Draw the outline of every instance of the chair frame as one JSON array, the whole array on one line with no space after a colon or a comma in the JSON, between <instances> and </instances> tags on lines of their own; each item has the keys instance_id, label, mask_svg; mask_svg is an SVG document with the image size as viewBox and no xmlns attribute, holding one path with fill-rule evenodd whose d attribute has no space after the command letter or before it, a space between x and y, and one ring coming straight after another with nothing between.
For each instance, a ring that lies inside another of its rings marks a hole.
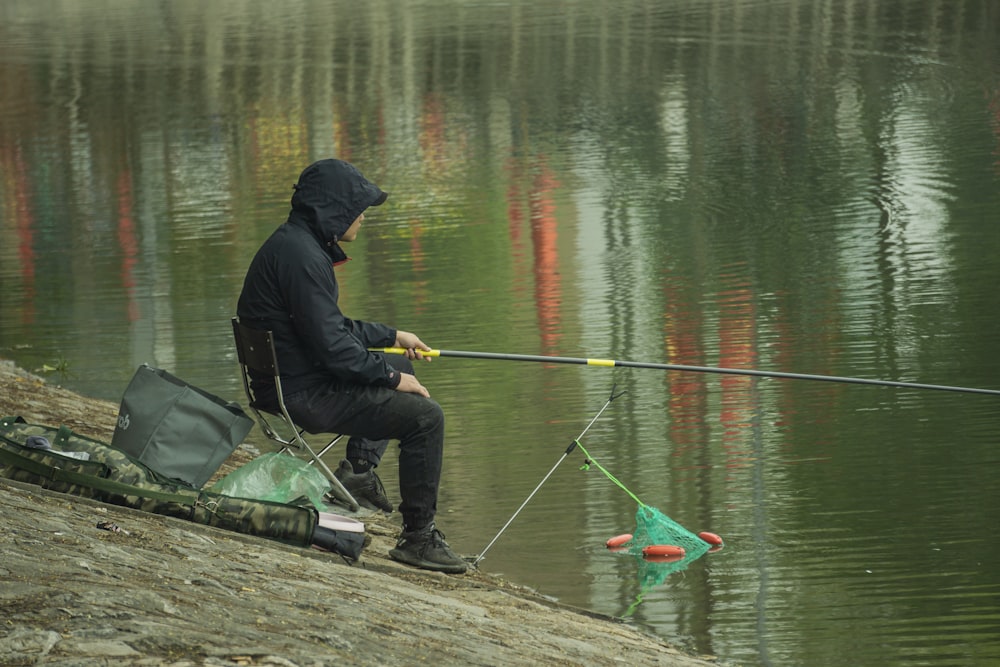
<instances>
[{"instance_id":1,"label":"chair frame","mask_svg":"<svg viewBox=\"0 0 1000 667\"><path fill-rule=\"evenodd\" d=\"M249 328L240 322L238 317L232 317L232 322L235 344L245 392L251 409L266 437L279 444L281 453L287 452L292 455L303 452L309 459L308 464L315 463L332 485L331 494L349 507L350 512L359 511L359 504L321 458L342 438L344 434L337 434L318 453L303 438L304 429L299 428L289 414L285 404L280 374L272 331ZM251 387L249 374L251 370L259 374L271 376L274 382L280 412L265 411L255 406L255 397ZM265 416L265 412L280 420L292 435L284 438Z\"/></svg>"}]
</instances>

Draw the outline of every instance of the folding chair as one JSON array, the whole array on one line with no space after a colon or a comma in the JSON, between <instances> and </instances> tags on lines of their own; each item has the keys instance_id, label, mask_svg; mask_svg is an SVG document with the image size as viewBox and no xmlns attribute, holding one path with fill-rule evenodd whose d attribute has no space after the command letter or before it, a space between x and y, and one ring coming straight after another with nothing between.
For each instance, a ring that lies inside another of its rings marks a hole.
<instances>
[{"instance_id":1,"label":"folding chair","mask_svg":"<svg viewBox=\"0 0 1000 667\"><path fill-rule=\"evenodd\" d=\"M310 446L303 437L304 429L299 428L290 417L285 404L272 331L249 328L241 323L237 317L232 317L232 323L238 358L245 391L251 409L266 436L281 446L280 452L303 453L309 457L309 463L315 463L332 484L331 493L354 513L360 508L358 503L321 458L342 438L342 434L337 435L317 453ZM276 390L279 412L267 411L272 417L283 422L284 426L292 435L284 438L272 425L258 406L251 387L249 374L251 370L257 373L272 376Z\"/></svg>"}]
</instances>

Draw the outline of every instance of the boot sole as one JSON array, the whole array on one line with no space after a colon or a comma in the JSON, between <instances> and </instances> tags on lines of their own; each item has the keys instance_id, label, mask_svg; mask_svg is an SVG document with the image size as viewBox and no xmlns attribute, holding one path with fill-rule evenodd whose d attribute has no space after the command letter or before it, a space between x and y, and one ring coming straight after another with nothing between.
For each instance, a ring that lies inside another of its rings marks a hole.
<instances>
[{"instance_id":1,"label":"boot sole","mask_svg":"<svg viewBox=\"0 0 1000 667\"><path fill-rule=\"evenodd\" d=\"M408 552L392 549L389 552L390 557L395 561L418 568L452 574L461 574L467 572L467 564L464 562L450 565L414 558Z\"/></svg>"}]
</instances>

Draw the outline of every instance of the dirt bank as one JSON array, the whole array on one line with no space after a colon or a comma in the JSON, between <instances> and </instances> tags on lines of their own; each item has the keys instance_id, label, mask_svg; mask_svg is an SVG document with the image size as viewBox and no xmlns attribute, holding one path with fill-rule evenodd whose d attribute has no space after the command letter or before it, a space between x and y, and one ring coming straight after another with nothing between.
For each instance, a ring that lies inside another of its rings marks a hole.
<instances>
[{"instance_id":1,"label":"dirt bank","mask_svg":"<svg viewBox=\"0 0 1000 667\"><path fill-rule=\"evenodd\" d=\"M716 663L686 655L618 621L561 606L516 585L476 571L458 577L425 572L397 565L386 556L398 528L389 520L365 519L374 540L354 567L332 555L46 491L0 478L0 511L5 523L0 539L0 665L414 665L606 665L610 664L700 667ZM30 423L68 426L77 432L109 443L119 406L78 396L0 360L0 415L22 415ZM248 453L237 451L222 472L246 462ZM121 532L96 528L103 521L111 521Z\"/></svg>"}]
</instances>

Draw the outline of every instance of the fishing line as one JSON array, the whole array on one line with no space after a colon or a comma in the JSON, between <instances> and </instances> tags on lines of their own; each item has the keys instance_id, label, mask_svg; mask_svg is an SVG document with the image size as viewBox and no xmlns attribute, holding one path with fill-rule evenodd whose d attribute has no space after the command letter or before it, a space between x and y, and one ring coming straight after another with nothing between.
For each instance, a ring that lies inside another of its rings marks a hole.
<instances>
[{"instance_id":1,"label":"fishing line","mask_svg":"<svg viewBox=\"0 0 1000 667\"><path fill-rule=\"evenodd\" d=\"M505 531L547 480L565 459L577 447L583 447L578 443L608 407L612 401L624 394L624 390L616 394L615 391L616 385L613 385L609 398L604 405L580 434L567 448L560 458L539 483L490 542L472 562L472 566L477 566L479 562L483 560L487 552Z\"/></svg>"},{"instance_id":2,"label":"fishing line","mask_svg":"<svg viewBox=\"0 0 1000 667\"><path fill-rule=\"evenodd\" d=\"M570 364L607 367L625 367L690 372L741 375L774 378L820 381L931 390L994 395L1000 396L1000 390L932 384L839 376L715 367L628 361L618 360L568 357L446 350L420 351L424 357L455 357L515 361ZM405 348L387 347L389 348L370 348L371 351L393 354L406 354Z\"/></svg>"}]
</instances>

